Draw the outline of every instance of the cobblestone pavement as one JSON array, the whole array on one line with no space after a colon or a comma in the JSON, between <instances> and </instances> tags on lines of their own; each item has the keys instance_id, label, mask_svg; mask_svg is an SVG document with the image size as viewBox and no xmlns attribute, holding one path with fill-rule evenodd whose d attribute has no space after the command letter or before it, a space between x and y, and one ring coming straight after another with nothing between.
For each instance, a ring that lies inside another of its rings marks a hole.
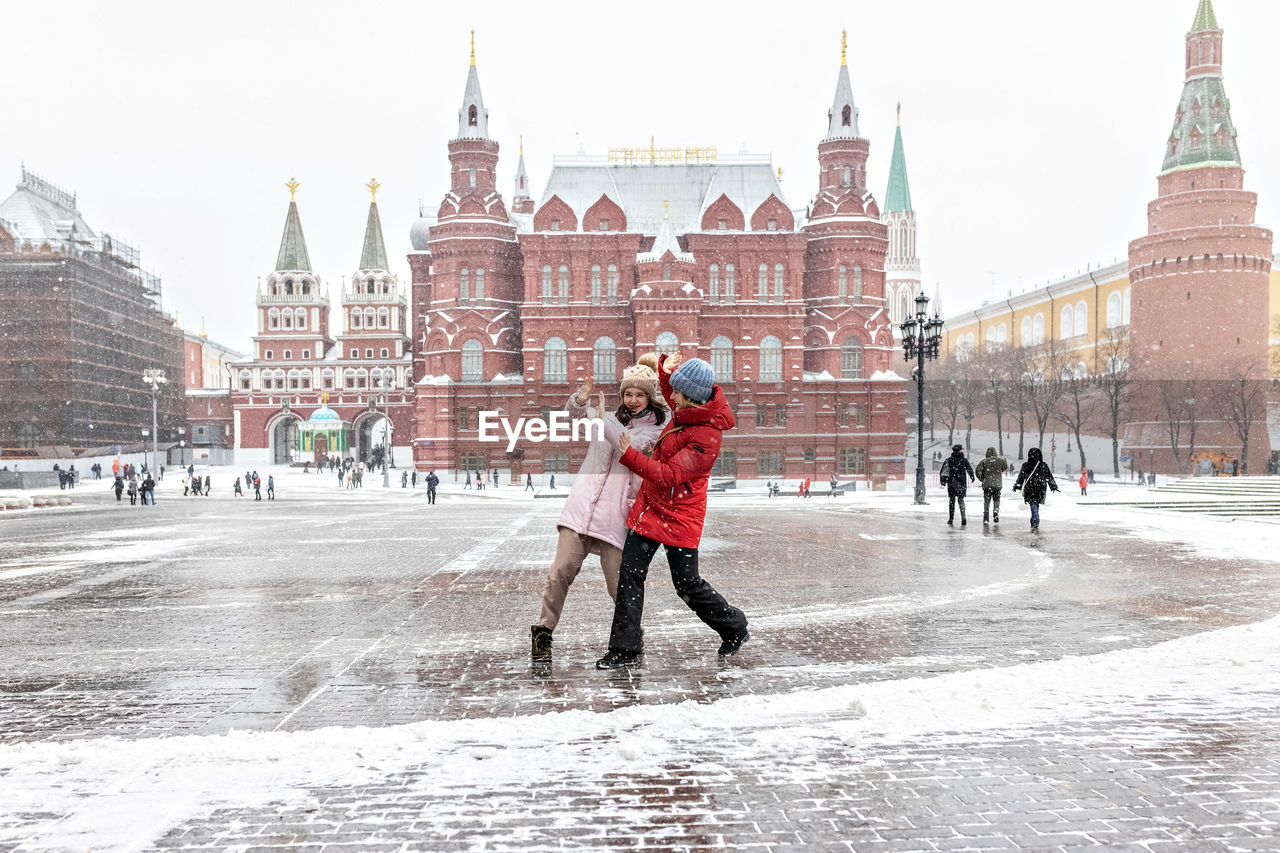
<instances>
[{"instance_id":1,"label":"cobblestone pavement","mask_svg":"<svg viewBox=\"0 0 1280 853\"><path fill-rule=\"evenodd\" d=\"M429 725L434 753L377 762L357 778L304 779L255 802L196 802L151 836L118 844L123 849L251 850L546 849L550 848L944 850L1115 848L1149 850L1280 850L1280 684L1266 680L1235 691L1206 682L1156 684L1128 695L1076 703L1043 696L1062 713L1023 715L1006 726L946 726L947 703L962 680L1160 649L1252 625L1273 627L1280 608L1280 569L1261 547L1254 559L1207 557L1187 545L1144 537L1139 516L1074 517L1034 538L1010 506L1003 529L947 529L935 504L930 514L900 511L901 495L856 500L716 498L701 552L704 575L751 619L752 639L734 659L716 660L717 638L686 611L655 560L646 608L647 652L642 670L620 677L590 667L606 644L610 605L593 560L572 589L550 668L530 666L528 644L561 502L451 493L430 508L421 493L324 494L309 484L275 502L167 498L144 512L88 495L82 509L0 517L0 749L49 750L112 736L143 744L182 734L216 746L231 732L258 731L282 749L329 743L329 727L345 727L353 745L400 724ZM0 807L0 849L101 848L69 830L77 810ZM846 691L888 697L907 684L943 719L915 735L849 731L866 711ZM518 738L551 720L578 720L564 735L524 752L493 733L499 720ZM663 745L653 742L671 714L716 713ZM766 710L787 701L800 702L779 719Z\"/></svg>"}]
</instances>

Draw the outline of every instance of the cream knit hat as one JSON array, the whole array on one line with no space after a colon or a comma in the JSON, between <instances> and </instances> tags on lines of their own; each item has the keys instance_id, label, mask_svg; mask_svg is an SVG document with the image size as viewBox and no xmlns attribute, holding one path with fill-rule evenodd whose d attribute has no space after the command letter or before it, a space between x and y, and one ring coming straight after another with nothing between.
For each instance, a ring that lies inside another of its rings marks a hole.
<instances>
[{"instance_id":1,"label":"cream knit hat","mask_svg":"<svg viewBox=\"0 0 1280 853\"><path fill-rule=\"evenodd\" d=\"M625 370L619 386L620 397L628 387L633 387L643 391L647 394L651 407L665 409L665 404L660 392L657 371L657 357L650 352L640 357L637 364Z\"/></svg>"}]
</instances>

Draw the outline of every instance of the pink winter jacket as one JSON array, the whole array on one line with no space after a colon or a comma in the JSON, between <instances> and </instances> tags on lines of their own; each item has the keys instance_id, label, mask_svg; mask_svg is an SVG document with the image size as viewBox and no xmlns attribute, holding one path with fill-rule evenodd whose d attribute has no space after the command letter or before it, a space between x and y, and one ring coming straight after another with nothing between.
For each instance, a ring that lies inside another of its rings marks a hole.
<instances>
[{"instance_id":1,"label":"pink winter jacket","mask_svg":"<svg viewBox=\"0 0 1280 853\"><path fill-rule=\"evenodd\" d=\"M603 415L605 438L592 440L586 457L573 484L557 525L583 535L595 538L621 549L628 531L626 519L640 489L642 478L620 464L621 454L617 448L620 435L625 431L630 434L632 446L645 453L651 450L661 431L651 411L623 426L612 412ZM595 409L577 405L576 394L571 394L566 407L571 418L596 417Z\"/></svg>"}]
</instances>

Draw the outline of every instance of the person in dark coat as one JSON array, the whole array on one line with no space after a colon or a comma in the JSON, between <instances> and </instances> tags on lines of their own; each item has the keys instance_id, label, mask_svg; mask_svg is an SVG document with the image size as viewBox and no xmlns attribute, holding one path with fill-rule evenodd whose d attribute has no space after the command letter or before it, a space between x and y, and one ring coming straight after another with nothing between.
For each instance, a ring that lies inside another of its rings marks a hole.
<instances>
[{"instance_id":1,"label":"person in dark coat","mask_svg":"<svg viewBox=\"0 0 1280 853\"><path fill-rule=\"evenodd\" d=\"M274 500L275 498L274 476L269 474L267 488L268 500Z\"/></svg>"},{"instance_id":2,"label":"person in dark coat","mask_svg":"<svg viewBox=\"0 0 1280 853\"><path fill-rule=\"evenodd\" d=\"M234 485L233 496L243 496L241 485L241 480L238 476L235 480Z\"/></svg>"},{"instance_id":3,"label":"person in dark coat","mask_svg":"<svg viewBox=\"0 0 1280 853\"><path fill-rule=\"evenodd\" d=\"M699 358L683 362L679 353L660 357L658 373L661 391L673 415L654 447L652 458L638 452L625 432L618 441L622 465L642 476L641 490L629 514L608 653L596 662L599 670L635 666L643 646L641 623L644 601L644 586L649 566L660 545L665 547L673 583L680 598L721 637L720 656L733 655L749 637L747 616L731 605L698 572L698 552L706 511L708 478L719 454L724 432L735 427L735 417L714 377L713 367Z\"/></svg>"},{"instance_id":4,"label":"person in dark coat","mask_svg":"<svg viewBox=\"0 0 1280 853\"><path fill-rule=\"evenodd\" d=\"M943 464L940 470L940 477L947 487L949 500L949 509L948 526L953 524L957 505L958 503L962 527L967 525L966 511L964 502L967 492L968 483L975 479L974 469L965 456L963 445L957 444L952 447L952 454Z\"/></svg>"},{"instance_id":5,"label":"person in dark coat","mask_svg":"<svg viewBox=\"0 0 1280 853\"><path fill-rule=\"evenodd\" d=\"M534 489L531 472L526 475L526 486L525 491L532 490Z\"/></svg>"},{"instance_id":6,"label":"person in dark coat","mask_svg":"<svg viewBox=\"0 0 1280 853\"><path fill-rule=\"evenodd\" d=\"M1009 466L1006 460L997 455L996 447L988 447L984 459L979 462L975 470L976 478L981 481L983 490L983 522L999 523L999 509L1004 475Z\"/></svg>"},{"instance_id":7,"label":"person in dark coat","mask_svg":"<svg viewBox=\"0 0 1280 853\"><path fill-rule=\"evenodd\" d=\"M124 490L124 480L118 473L115 477L113 486L116 496L117 502L120 502L122 498L122 494Z\"/></svg>"},{"instance_id":8,"label":"person in dark coat","mask_svg":"<svg viewBox=\"0 0 1280 853\"><path fill-rule=\"evenodd\" d=\"M1040 448L1033 448L1028 451L1026 460L1023 464L1013 487L1014 491L1022 490L1025 502L1031 507L1031 531L1038 531L1039 523L1039 506L1045 501L1047 490L1060 491L1048 466L1044 462Z\"/></svg>"},{"instance_id":9,"label":"person in dark coat","mask_svg":"<svg viewBox=\"0 0 1280 853\"><path fill-rule=\"evenodd\" d=\"M436 491L439 484L439 479L432 470L428 475L426 479L429 506L435 504L436 500Z\"/></svg>"}]
</instances>

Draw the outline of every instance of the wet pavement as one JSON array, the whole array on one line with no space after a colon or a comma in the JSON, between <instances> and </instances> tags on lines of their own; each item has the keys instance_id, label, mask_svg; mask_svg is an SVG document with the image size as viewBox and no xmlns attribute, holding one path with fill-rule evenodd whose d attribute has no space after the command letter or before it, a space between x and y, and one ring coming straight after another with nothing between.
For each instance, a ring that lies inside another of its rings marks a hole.
<instances>
[{"instance_id":1,"label":"wet pavement","mask_svg":"<svg viewBox=\"0 0 1280 853\"><path fill-rule=\"evenodd\" d=\"M1211 682L1157 688L1112 702L1094 697L1087 714L1034 715L1008 727L945 725L948 685L959 679L1148 649L1268 621L1280 613L1280 570L1265 548L1251 558L1207 556L1190 544L1145 536L1140 514L1047 514L1037 537L1011 505L1000 528L947 528L939 504L917 513L903 495L797 499L715 498L701 552L703 575L750 617L752 639L734 659L717 660L718 639L675 597L659 556L647 584L645 666L628 675L598 673L591 664L605 649L611 607L593 559L572 588L549 668L531 666L527 649L562 501L448 492L432 507L421 492L329 493L294 477L276 502L162 496L157 508L129 508L87 492L80 507L0 516L0 745L57 744L114 737L145 742L178 734L213 738L247 730L300 738L323 729L507 720L513 731L539 726L550 711L655 714L686 700L711 709L813 696L778 724L744 714L732 724L700 722L716 737L682 740L622 773L614 764L514 766L493 778L439 778L446 760L383 767L376 780L293 784L293 796L250 803L197 805L131 849L318 849L781 848L860 850L1065 849L1094 846L1149 850L1280 850L1280 685L1272 681L1222 695ZM944 719L922 736L807 737L797 726L826 733L860 717L859 707L825 707L821 699L848 689L887 690L913 683ZM16 811L0 806L0 849L58 849L72 810ZM563 742L587 756L626 737L622 722ZM503 742L459 736L457 749L507 749ZM1252 528L1213 521L1236 540Z\"/></svg>"}]
</instances>

